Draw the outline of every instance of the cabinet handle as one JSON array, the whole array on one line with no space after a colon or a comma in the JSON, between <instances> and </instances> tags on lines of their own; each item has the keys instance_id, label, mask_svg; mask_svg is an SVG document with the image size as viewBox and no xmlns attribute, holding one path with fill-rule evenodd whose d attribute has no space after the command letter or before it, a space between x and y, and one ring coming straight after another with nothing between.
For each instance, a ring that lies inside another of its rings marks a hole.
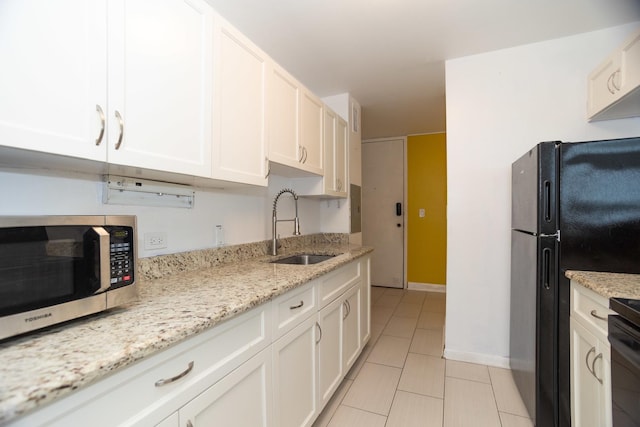
<instances>
[{"instance_id":1,"label":"cabinet handle","mask_svg":"<svg viewBox=\"0 0 640 427\"><path fill-rule=\"evenodd\" d=\"M292 306L290 306L291 311L292 310L300 308L304 305L304 301L302 299L299 304Z\"/></svg>"},{"instance_id":2,"label":"cabinet handle","mask_svg":"<svg viewBox=\"0 0 640 427\"><path fill-rule=\"evenodd\" d=\"M603 357L603 355L604 354L600 353L593 359L591 366L591 372L596 379L597 379L600 384L603 384L603 380L596 375L595 370L595 364L597 360Z\"/></svg>"},{"instance_id":3,"label":"cabinet handle","mask_svg":"<svg viewBox=\"0 0 640 427\"><path fill-rule=\"evenodd\" d=\"M190 373L194 366L194 362L192 360L188 365L187 369L175 376L167 379L161 379L155 382L155 387L160 387L165 385L176 381L184 377L188 374Z\"/></svg>"},{"instance_id":4,"label":"cabinet handle","mask_svg":"<svg viewBox=\"0 0 640 427\"><path fill-rule=\"evenodd\" d=\"M299 163L303 163L304 153L304 148L303 146L299 146L299 157L298 161Z\"/></svg>"},{"instance_id":5,"label":"cabinet handle","mask_svg":"<svg viewBox=\"0 0 640 427\"><path fill-rule=\"evenodd\" d=\"M124 122L122 117L119 111L115 110L115 116L118 120L119 130L119 135L115 148L117 150L119 149L122 143L124 131Z\"/></svg>"},{"instance_id":6,"label":"cabinet handle","mask_svg":"<svg viewBox=\"0 0 640 427\"><path fill-rule=\"evenodd\" d=\"M620 75L621 71L622 70L618 69L611 75L611 84L613 88L615 91L619 91L621 89L619 85L616 84L616 77Z\"/></svg>"},{"instance_id":7,"label":"cabinet handle","mask_svg":"<svg viewBox=\"0 0 640 427\"><path fill-rule=\"evenodd\" d=\"M193 427L193 423L190 421L192 420L188 420L186 424L186 427Z\"/></svg>"},{"instance_id":8,"label":"cabinet handle","mask_svg":"<svg viewBox=\"0 0 640 427\"><path fill-rule=\"evenodd\" d=\"M612 94L616 93L615 92L612 88L612 80L614 73L613 73L611 74L610 74L607 80L607 87L608 91Z\"/></svg>"},{"instance_id":9,"label":"cabinet handle","mask_svg":"<svg viewBox=\"0 0 640 427\"><path fill-rule=\"evenodd\" d=\"M305 146L302 147L303 152L303 156L302 163L305 164L307 160L308 152Z\"/></svg>"},{"instance_id":10,"label":"cabinet handle","mask_svg":"<svg viewBox=\"0 0 640 427\"><path fill-rule=\"evenodd\" d=\"M590 315L595 318L606 321L608 320L607 317L603 317L598 315L596 310L594 309L595 310L591 310Z\"/></svg>"},{"instance_id":11,"label":"cabinet handle","mask_svg":"<svg viewBox=\"0 0 640 427\"><path fill-rule=\"evenodd\" d=\"M317 339L316 344L319 344L322 338L322 331L321 327L317 321L316 323L316 327L318 328L319 334L318 341Z\"/></svg>"},{"instance_id":12,"label":"cabinet handle","mask_svg":"<svg viewBox=\"0 0 640 427\"><path fill-rule=\"evenodd\" d=\"M589 356L592 352L596 353L595 352L596 349L594 345L587 353L585 359L585 363L588 370L591 374L595 376L595 375L590 366L589 365L588 358L589 360Z\"/></svg>"},{"instance_id":13,"label":"cabinet handle","mask_svg":"<svg viewBox=\"0 0 640 427\"><path fill-rule=\"evenodd\" d=\"M343 319L344 320L348 317L347 300L343 301L344 312Z\"/></svg>"},{"instance_id":14,"label":"cabinet handle","mask_svg":"<svg viewBox=\"0 0 640 427\"><path fill-rule=\"evenodd\" d=\"M100 132L97 138L96 139L95 145L98 146L101 144L104 135L105 129L106 120L105 115L103 110L99 104L96 105L96 110L98 113L100 118L101 126Z\"/></svg>"},{"instance_id":15,"label":"cabinet handle","mask_svg":"<svg viewBox=\"0 0 640 427\"><path fill-rule=\"evenodd\" d=\"M271 170L271 165L268 158L269 157L265 157L265 160L267 168L267 172L265 176L265 178L268 178L270 176Z\"/></svg>"}]
</instances>

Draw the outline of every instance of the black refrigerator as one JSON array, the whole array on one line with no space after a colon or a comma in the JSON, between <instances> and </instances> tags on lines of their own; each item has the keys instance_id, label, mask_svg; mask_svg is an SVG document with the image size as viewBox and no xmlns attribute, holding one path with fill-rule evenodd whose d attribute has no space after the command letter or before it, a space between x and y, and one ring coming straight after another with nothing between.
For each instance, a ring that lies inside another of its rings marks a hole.
<instances>
[{"instance_id":1,"label":"black refrigerator","mask_svg":"<svg viewBox=\"0 0 640 427\"><path fill-rule=\"evenodd\" d=\"M510 340L510 364L515 382L536 427L571 427L570 364L570 335L569 331L570 297L569 281L563 274L567 270L640 273L640 137L622 139L567 143L557 141L540 143L512 164L511 293Z\"/></svg>"}]
</instances>

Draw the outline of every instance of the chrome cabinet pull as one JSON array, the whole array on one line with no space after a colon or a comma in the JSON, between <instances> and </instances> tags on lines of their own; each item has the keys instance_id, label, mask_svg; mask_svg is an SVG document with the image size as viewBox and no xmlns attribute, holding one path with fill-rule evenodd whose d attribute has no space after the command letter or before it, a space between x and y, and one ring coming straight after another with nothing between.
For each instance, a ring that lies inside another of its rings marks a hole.
<instances>
[{"instance_id":1,"label":"chrome cabinet pull","mask_svg":"<svg viewBox=\"0 0 640 427\"><path fill-rule=\"evenodd\" d=\"M292 310L300 308L304 305L304 301L302 299L299 304L292 306L290 306L290 310Z\"/></svg>"},{"instance_id":2,"label":"chrome cabinet pull","mask_svg":"<svg viewBox=\"0 0 640 427\"><path fill-rule=\"evenodd\" d=\"M593 359L591 366L591 372L596 379L597 379L600 384L603 384L603 380L596 375L595 370L595 364L597 360L602 358L604 354L600 353Z\"/></svg>"},{"instance_id":3,"label":"chrome cabinet pull","mask_svg":"<svg viewBox=\"0 0 640 427\"><path fill-rule=\"evenodd\" d=\"M268 157L265 157L266 166L267 172L265 176L265 178L268 178L270 176L271 170L271 165L269 161Z\"/></svg>"},{"instance_id":4,"label":"chrome cabinet pull","mask_svg":"<svg viewBox=\"0 0 640 427\"><path fill-rule=\"evenodd\" d=\"M106 120L105 115L103 110L99 104L96 104L96 111L98 112L101 124L101 128L98 136L96 139L95 145L98 146L101 144L104 134L105 130Z\"/></svg>"},{"instance_id":5,"label":"chrome cabinet pull","mask_svg":"<svg viewBox=\"0 0 640 427\"><path fill-rule=\"evenodd\" d=\"M585 359L585 363L588 370L591 374L595 376L595 375L590 366L589 365L588 358L589 360L589 356L592 352L596 353L595 352L596 349L594 345L587 353Z\"/></svg>"},{"instance_id":6,"label":"chrome cabinet pull","mask_svg":"<svg viewBox=\"0 0 640 427\"><path fill-rule=\"evenodd\" d=\"M189 374L192 370L194 366L194 362L192 360L188 365L187 369L175 376L167 379L161 379L155 382L155 387L160 387L165 385L176 381L184 377Z\"/></svg>"},{"instance_id":7,"label":"chrome cabinet pull","mask_svg":"<svg viewBox=\"0 0 640 427\"><path fill-rule=\"evenodd\" d=\"M319 332L319 336L316 342L316 344L319 344L322 338L322 331L321 327L317 321L316 323L316 327L317 327Z\"/></svg>"},{"instance_id":8,"label":"chrome cabinet pull","mask_svg":"<svg viewBox=\"0 0 640 427\"><path fill-rule=\"evenodd\" d=\"M343 319L344 320L348 317L347 300L343 301L344 312Z\"/></svg>"},{"instance_id":9,"label":"chrome cabinet pull","mask_svg":"<svg viewBox=\"0 0 640 427\"><path fill-rule=\"evenodd\" d=\"M596 310L594 309L593 311L592 309L590 313L592 317L602 320L606 321L608 320L607 317L603 317L598 315Z\"/></svg>"},{"instance_id":10,"label":"chrome cabinet pull","mask_svg":"<svg viewBox=\"0 0 640 427\"><path fill-rule=\"evenodd\" d=\"M115 148L117 150L119 149L122 143L124 131L124 122L122 117L119 111L117 109L115 112L115 116L118 120L119 128L119 135Z\"/></svg>"},{"instance_id":11,"label":"chrome cabinet pull","mask_svg":"<svg viewBox=\"0 0 640 427\"><path fill-rule=\"evenodd\" d=\"M304 148L303 146L299 146L299 156L298 161L299 163L303 163L304 153Z\"/></svg>"},{"instance_id":12,"label":"chrome cabinet pull","mask_svg":"<svg viewBox=\"0 0 640 427\"><path fill-rule=\"evenodd\" d=\"M308 155L308 151L307 151L306 147L303 147L304 157L303 164L306 163Z\"/></svg>"}]
</instances>

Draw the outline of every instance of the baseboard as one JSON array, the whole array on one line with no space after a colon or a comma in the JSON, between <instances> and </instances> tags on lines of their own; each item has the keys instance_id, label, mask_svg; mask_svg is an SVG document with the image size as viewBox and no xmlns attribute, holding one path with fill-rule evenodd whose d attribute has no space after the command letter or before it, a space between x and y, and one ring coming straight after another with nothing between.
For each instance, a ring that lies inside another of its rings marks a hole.
<instances>
[{"instance_id":1,"label":"baseboard","mask_svg":"<svg viewBox=\"0 0 640 427\"><path fill-rule=\"evenodd\" d=\"M436 284L421 283L413 282L408 282L408 289L412 290L416 290L433 292L437 292L446 293L446 285Z\"/></svg>"},{"instance_id":2,"label":"baseboard","mask_svg":"<svg viewBox=\"0 0 640 427\"><path fill-rule=\"evenodd\" d=\"M474 353L458 351L445 348L444 353L444 357L445 359L472 363L485 365L502 368L510 369L509 358L507 357L496 356L478 353Z\"/></svg>"}]
</instances>

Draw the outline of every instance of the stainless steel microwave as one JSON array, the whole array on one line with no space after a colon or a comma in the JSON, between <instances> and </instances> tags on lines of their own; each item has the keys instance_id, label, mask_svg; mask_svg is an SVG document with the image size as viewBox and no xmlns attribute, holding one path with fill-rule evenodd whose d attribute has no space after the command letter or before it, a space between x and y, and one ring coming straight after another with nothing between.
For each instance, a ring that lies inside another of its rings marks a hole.
<instances>
[{"instance_id":1,"label":"stainless steel microwave","mask_svg":"<svg viewBox=\"0 0 640 427\"><path fill-rule=\"evenodd\" d=\"M24 216L20 217L0 217L0 340L55 324L102 311L135 300L137 296L135 264L137 257L136 216Z\"/></svg>"}]
</instances>

